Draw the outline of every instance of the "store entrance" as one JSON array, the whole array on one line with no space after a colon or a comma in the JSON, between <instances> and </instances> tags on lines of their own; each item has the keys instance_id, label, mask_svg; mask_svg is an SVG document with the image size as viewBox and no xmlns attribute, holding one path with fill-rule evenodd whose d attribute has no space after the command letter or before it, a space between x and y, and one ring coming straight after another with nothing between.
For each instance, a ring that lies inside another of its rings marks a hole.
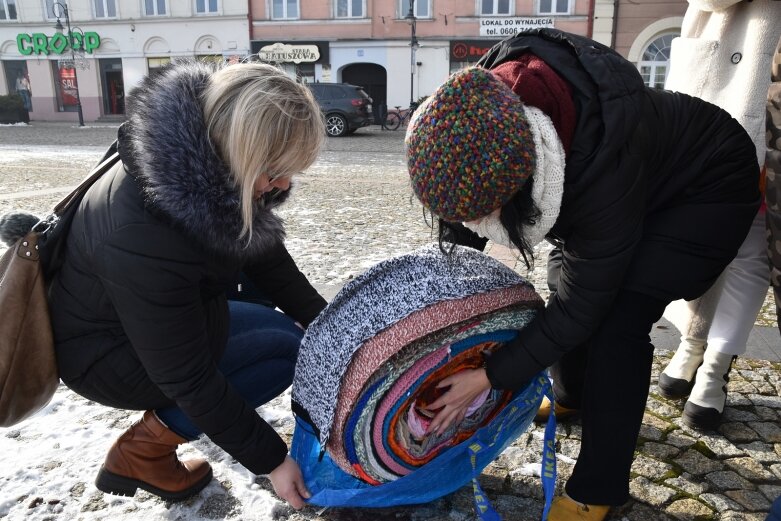
<instances>
[{"instance_id":1,"label":"store entrance","mask_svg":"<svg viewBox=\"0 0 781 521\"><path fill-rule=\"evenodd\" d=\"M366 92L372 99L372 108L375 123L381 121L380 111L387 109L386 105L387 101L387 76L386 69L379 65L371 63L358 63L345 66L342 70L342 82L351 84L363 87Z\"/></svg>"},{"instance_id":2,"label":"store entrance","mask_svg":"<svg viewBox=\"0 0 781 521\"><path fill-rule=\"evenodd\" d=\"M102 88L103 106L104 115L120 115L125 113L124 88L124 84L121 59L100 59L100 71Z\"/></svg>"}]
</instances>

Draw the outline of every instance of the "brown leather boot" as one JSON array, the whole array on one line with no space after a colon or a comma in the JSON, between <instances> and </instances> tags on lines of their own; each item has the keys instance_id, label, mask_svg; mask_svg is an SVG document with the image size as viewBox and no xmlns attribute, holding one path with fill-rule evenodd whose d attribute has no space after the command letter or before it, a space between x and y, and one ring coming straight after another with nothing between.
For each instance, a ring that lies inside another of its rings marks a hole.
<instances>
[{"instance_id":1,"label":"brown leather boot","mask_svg":"<svg viewBox=\"0 0 781 521\"><path fill-rule=\"evenodd\" d=\"M126 496L133 496L138 487L169 501L179 501L195 495L205 487L212 479L212 469L205 460L199 459L180 462L176 454L177 446L188 441L166 427L152 411L146 411L143 417L118 438L112 446L96 479L96 487L103 492Z\"/></svg>"}]
</instances>

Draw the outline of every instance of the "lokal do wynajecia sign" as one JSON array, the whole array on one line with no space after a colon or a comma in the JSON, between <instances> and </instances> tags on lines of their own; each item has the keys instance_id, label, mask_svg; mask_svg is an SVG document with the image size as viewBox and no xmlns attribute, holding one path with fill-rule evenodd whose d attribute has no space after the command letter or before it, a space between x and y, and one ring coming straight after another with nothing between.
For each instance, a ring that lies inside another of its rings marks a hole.
<instances>
[{"instance_id":1,"label":"lokal do wynajecia sign","mask_svg":"<svg viewBox=\"0 0 781 521\"><path fill-rule=\"evenodd\" d=\"M511 36L518 32L523 30L547 27L554 28L554 17L489 17L480 19L480 36Z\"/></svg>"},{"instance_id":2,"label":"lokal do wynajecia sign","mask_svg":"<svg viewBox=\"0 0 781 521\"><path fill-rule=\"evenodd\" d=\"M18 51L23 55L44 54L61 54L70 49L69 42L73 41L73 51L83 51L87 53L91 53L100 46L100 36L94 32L70 32L70 39L67 35L60 33L56 33L50 37L43 33L34 33L30 34L22 33L18 34L16 38Z\"/></svg>"},{"instance_id":3,"label":"lokal do wynajecia sign","mask_svg":"<svg viewBox=\"0 0 781 521\"><path fill-rule=\"evenodd\" d=\"M280 43L275 44L262 47L257 53L259 60L266 62L290 62L298 64L304 62L317 62L320 58L319 48L315 45L291 45Z\"/></svg>"}]
</instances>

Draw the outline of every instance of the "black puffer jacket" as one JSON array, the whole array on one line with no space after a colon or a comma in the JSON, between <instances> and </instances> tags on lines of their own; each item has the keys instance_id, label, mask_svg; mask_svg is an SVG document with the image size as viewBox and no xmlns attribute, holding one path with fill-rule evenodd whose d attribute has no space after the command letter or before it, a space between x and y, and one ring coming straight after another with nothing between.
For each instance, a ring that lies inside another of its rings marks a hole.
<instances>
[{"instance_id":1,"label":"black puffer jacket","mask_svg":"<svg viewBox=\"0 0 781 521\"><path fill-rule=\"evenodd\" d=\"M496 45L478 64L490 69L529 51L543 60L572 86L577 118L573 143L567 159L563 200L558 220L547 238L561 247L561 260L552 277L553 294L544 312L518 336L517 341L488 360L488 375L495 386L514 389L593 335L620 288L642 292L661 299L695 298L708 288L723 267L720 259L734 256L759 205L758 168L751 141L741 126L724 111L697 98L646 88L635 66L605 46L585 38L549 29L526 32Z\"/></svg>"},{"instance_id":2,"label":"black puffer jacket","mask_svg":"<svg viewBox=\"0 0 781 521\"><path fill-rule=\"evenodd\" d=\"M128 122L120 128L119 139L120 162L91 188L80 205L67 239L66 262L51 284L50 298L59 370L62 380L75 391L100 403L120 408L147 409L177 404L205 434L254 473L268 473L284 459L287 449L282 440L228 383L215 364L224 352L228 335L229 317L225 292L241 269L284 311L306 326L326 304L298 269L283 244L284 234L281 220L270 211L284 199L286 193L255 212L250 247L237 239L241 226L238 193L227 168L210 145L197 97L212 69L204 64L189 64L172 67L143 83L128 99Z\"/></svg>"}]
</instances>

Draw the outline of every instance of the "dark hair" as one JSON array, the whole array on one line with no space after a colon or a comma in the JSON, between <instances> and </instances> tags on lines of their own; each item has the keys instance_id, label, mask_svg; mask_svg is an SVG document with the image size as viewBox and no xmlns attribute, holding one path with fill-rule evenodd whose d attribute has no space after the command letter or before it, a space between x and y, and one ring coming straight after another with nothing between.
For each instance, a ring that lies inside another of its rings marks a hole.
<instances>
[{"instance_id":1,"label":"dark hair","mask_svg":"<svg viewBox=\"0 0 781 521\"><path fill-rule=\"evenodd\" d=\"M534 261L533 246L528 243L523 234L524 227L535 225L541 213L532 198L533 178L531 176L521 189L500 210L500 221L507 232L510 240L518 249L527 269L532 269ZM445 253L451 253L455 245L471 247L483 251L488 240L481 237L465 227L460 223L452 223L439 219L438 236L440 249Z\"/></svg>"}]
</instances>

